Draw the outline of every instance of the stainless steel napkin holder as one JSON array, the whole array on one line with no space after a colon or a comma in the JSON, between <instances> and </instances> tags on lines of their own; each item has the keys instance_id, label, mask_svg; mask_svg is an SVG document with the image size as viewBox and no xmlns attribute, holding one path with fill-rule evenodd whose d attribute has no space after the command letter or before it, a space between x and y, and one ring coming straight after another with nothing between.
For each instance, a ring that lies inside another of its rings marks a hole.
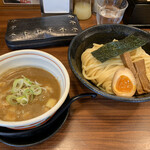
<instances>
[{"instance_id":1,"label":"stainless steel napkin holder","mask_svg":"<svg viewBox=\"0 0 150 150\"><path fill-rule=\"evenodd\" d=\"M73 0L40 0L40 3L42 16L55 15L65 14L69 14L73 12Z\"/></svg>"}]
</instances>

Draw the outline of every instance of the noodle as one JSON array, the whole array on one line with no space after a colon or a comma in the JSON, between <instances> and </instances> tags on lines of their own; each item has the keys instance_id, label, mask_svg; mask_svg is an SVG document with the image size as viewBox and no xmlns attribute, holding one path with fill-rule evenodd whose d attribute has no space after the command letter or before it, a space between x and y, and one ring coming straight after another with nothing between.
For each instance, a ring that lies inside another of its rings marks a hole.
<instances>
[{"instance_id":1,"label":"noodle","mask_svg":"<svg viewBox=\"0 0 150 150\"><path fill-rule=\"evenodd\" d=\"M91 53L92 52L103 46L103 44L99 45L94 43L92 48L89 48L85 50L81 57L82 65L82 72L83 76L88 80L91 80L97 87L106 92L110 94L114 94L112 90L112 80L115 72L120 68L124 66L120 57L120 56L115 57L106 61L103 63L102 63L95 58ZM149 55L140 47L136 49L131 51L130 52L131 58L133 62L143 59L145 60L146 72L146 74L149 80L150 80L150 55Z\"/></svg>"}]
</instances>

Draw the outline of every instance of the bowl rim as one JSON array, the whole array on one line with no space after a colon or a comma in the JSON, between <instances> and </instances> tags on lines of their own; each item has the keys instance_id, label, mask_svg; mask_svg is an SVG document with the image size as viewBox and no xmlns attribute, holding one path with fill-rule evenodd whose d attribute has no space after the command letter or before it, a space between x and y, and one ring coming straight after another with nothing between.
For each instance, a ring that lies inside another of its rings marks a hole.
<instances>
[{"instance_id":1,"label":"bowl rim","mask_svg":"<svg viewBox=\"0 0 150 150\"><path fill-rule=\"evenodd\" d=\"M149 34L150 35L149 33L145 31L135 27L125 25L121 24L104 24L102 25L96 25L88 28L84 30L74 37L71 42L68 49L68 57L69 65L71 69L74 74L81 82L82 83L89 89L94 92L100 95L109 99L116 100L116 101L131 102L135 103L144 102L150 101L150 96L148 97L135 98L133 97L123 97L109 94L105 92L100 90L99 88L94 85L88 83L89 81L83 77L83 78L81 77L74 67L73 64L71 57L71 51L73 43L79 40L82 41L79 39L80 37L81 36L87 32L89 33L92 30L98 28L99 30L105 26L106 27L108 26L112 28L115 26L128 28L129 29L133 29L137 31L137 32L141 32L147 34Z\"/></svg>"},{"instance_id":2,"label":"bowl rim","mask_svg":"<svg viewBox=\"0 0 150 150\"><path fill-rule=\"evenodd\" d=\"M50 117L59 109L66 99L69 93L70 85L70 78L67 70L60 60L57 59L57 58L50 54L46 52L40 51L42 50L28 49L21 49L23 50L19 50L6 53L0 56L0 62L7 57L7 58L15 55L24 54L37 54L37 55L48 59L52 59L61 69L66 79L66 87L64 92L61 97L58 101L56 105L48 111L41 115L34 118L22 121L6 121L0 120L0 126L7 127L17 127L28 126L33 125L33 126L37 123Z\"/></svg>"}]
</instances>

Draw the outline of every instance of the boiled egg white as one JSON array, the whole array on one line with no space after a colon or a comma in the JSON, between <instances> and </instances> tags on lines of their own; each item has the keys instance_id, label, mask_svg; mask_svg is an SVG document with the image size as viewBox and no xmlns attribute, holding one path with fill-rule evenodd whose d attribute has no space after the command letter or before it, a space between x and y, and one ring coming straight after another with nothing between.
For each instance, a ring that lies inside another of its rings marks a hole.
<instances>
[{"instance_id":1,"label":"boiled egg white","mask_svg":"<svg viewBox=\"0 0 150 150\"><path fill-rule=\"evenodd\" d=\"M114 93L118 96L127 97L131 97L135 94L136 90L136 80L133 74L130 69L126 68L127 67L123 67L119 69L115 72L112 83L112 89Z\"/></svg>"}]
</instances>

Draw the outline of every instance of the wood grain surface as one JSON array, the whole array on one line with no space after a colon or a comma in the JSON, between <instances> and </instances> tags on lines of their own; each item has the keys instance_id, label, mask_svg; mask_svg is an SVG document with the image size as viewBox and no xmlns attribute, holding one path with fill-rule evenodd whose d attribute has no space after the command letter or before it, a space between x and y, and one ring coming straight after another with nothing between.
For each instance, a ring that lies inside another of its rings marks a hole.
<instances>
[{"instance_id":1,"label":"wood grain surface","mask_svg":"<svg viewBox=\"0 0 150 150\"><path fill-rule=\"evenodd\" d=\"M110 100L99 95L96 99L87 98L81 99L75 102L71 105L69 117L68 116L67 120L60 130L53 136L44 142L40 144L29 147L21 148L17 148L13 147L0 143L0 150L64 150L150 150L150 102L140 103L127 103ZM7 22L10 19L23 18L40 17L41 13L39 8L31 9L16 9L9 9L1 6L0 11L0 54L4 54L11 51L7 46L5 42L5 37ZM51 54L56 57L64 64L68 71L70 76L71 83L70 92L69 91L70 97L78 95L78 94L90 92L86 87L79 82L72 72L69 66L67 57L68 47L67 46L63 47L59 47L47 48L39 49ZM95 14L88 20L84 21L80 21L81 29L85 29L96 24Z\"/></svg>"}]
</instances>

